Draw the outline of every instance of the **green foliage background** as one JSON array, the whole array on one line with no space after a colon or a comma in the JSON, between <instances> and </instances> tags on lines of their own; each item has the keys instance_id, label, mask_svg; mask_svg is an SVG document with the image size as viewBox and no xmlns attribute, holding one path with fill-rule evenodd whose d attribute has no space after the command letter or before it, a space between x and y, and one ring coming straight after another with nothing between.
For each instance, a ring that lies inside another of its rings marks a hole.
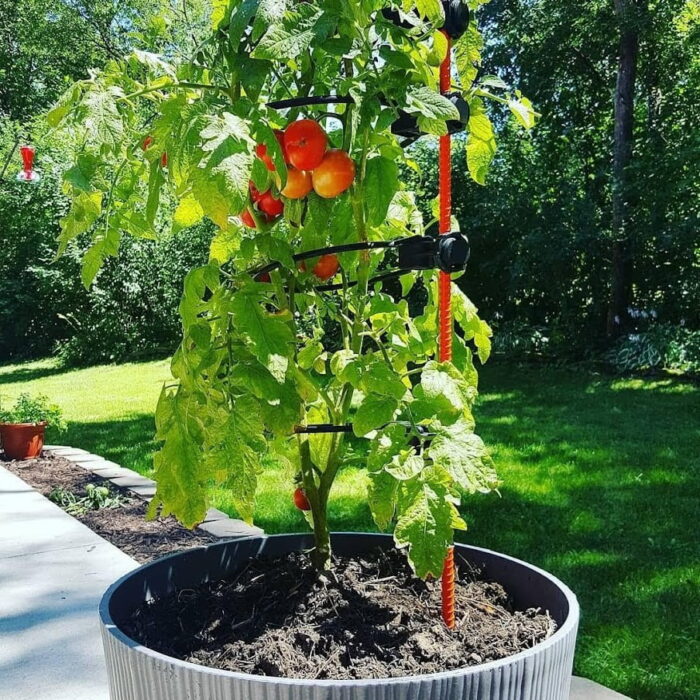
<instances>
[{"instance_id":1,"label":"green foliage background","mask_svg":"<svg viewBox=\"0 0 700 700\"><path fill-rule=\"evenodd\" d=\"M610 181L612 141L612 104L616 71L617 31L611 2L561 3L550 0L492 0L479 10L487 38L485 71L518 83L543 115L536 129L526 133L511 128L505 116L499 120L499 149L485 190L471 183L461 153L455 153L455 208L463 230L472 230L473 256L463 287L505 339L515 338L506 349L532 348L534 331L546 338L536 351L576 359L608 350L605 327L610 271ZM700 3L696 0L649 1L643 8L632 183L634 307L641 310L629 331L654 331L656 321L676 327L700 329L700 129ZM81 4L81 12L43 0L1 1L0 11L0 168L19 133L28 138L34 118L52 103L69 82L129 47L164 49L172 53L188 46L206 14L206 4L189 3L189 23L174 10L136 0L120 4L96 0ZM125 314L120 312L122 278L105 271L98 281L99 292L83 293L75 284L77 252L57 263L51 261L64 204L49 181L36 188L19 188L12 179L20 164L16 152L0 185L0 359L44 355L57 349L57 341L73 341L66 357L89 361L111 358L103 349L119 340L108 335L108 327L120 328ZM145 322L146 301L128 313L134 319L129 336L141 352L177 345L176 289L164 289L158 312L168 319L151 327ZM436 159L434 147L425 139L414 154L424 167L422 206L428 211L436 191L431 169ZM94 345L95 335L81 334L59 317L80 297L83 328L93 327L104 342ZM61 161L64 144L57 144L55 154L40 149L37 162L47 180L53 177L54 161ZM202 254L202 232L180 238L177 250L193 259ZM131 257L141 251L146 262L157 243L141 241L122 252ZM181 275L168 269L159 285L150 277L151 286L181 286ZM113 355L123 357L126 347Z\"/></svg>"}]
</instances>

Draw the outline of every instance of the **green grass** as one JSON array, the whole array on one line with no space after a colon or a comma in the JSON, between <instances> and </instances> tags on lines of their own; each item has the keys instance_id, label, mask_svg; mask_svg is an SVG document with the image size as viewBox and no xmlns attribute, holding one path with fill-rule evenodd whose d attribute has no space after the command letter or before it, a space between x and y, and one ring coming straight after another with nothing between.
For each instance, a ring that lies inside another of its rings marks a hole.
<instances>
[{"instance_id":1,"label":"green grass","mask_svg":"<svg viewBox=\"0 0 700 700\"><path fill-rule=\"evenodd\" d=\"M491 446L504 483L501 494L469 498L462 509L471 527L460 539L526 559L558 575L576 591L583 609L575 671L637 699L675 700L700 697L700 638L698 607L700 580L698 533L700 450L700 387L674 380L616 379L560 370L495 365L482 372L482 396L477 412L480 432ZM162 382L167 376L167 363L157 362L63 372L49 362L0 367L0 394L5 398L24 390L45 392L62 404L72 425L62 442L82 447L145 473L150 469L149 454L152 449L152 411ZM269 532L302 531L306 525L291 504L289 476L273 463L262 476L257 522ZM364 498L364 478L361 469L345 468L334 491L331 517L335 529L374 529ZM217 504L230 511L225 493L218 493Z\"/></svg>"}]
</instances>

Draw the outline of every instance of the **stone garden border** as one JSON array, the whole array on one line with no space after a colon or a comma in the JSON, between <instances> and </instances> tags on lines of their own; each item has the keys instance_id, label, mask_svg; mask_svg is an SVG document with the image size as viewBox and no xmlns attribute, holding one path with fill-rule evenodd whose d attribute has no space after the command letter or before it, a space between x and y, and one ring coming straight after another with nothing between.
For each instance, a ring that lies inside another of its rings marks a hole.
<instances>
[{"instance_id":1,"label":"stone garden border","mask_svg":"<svg viewBox=\"0 0 700 700\"><path fill-rule=\"evenodd\" d=\"M156 489L156 482L116 463L82 449L68 446L52 445L45 445L43 451L48 454L62 458L83 469L90 472L111 483L130 492L134 496L146 501L152 500ZM232 518L225 513L215 508L210 508L207 512L204 520L196 528L211 535L221 538L233 538L264 535L264 531L258 527L249 525L241 520Z\"/></svg>"}]
</instances>

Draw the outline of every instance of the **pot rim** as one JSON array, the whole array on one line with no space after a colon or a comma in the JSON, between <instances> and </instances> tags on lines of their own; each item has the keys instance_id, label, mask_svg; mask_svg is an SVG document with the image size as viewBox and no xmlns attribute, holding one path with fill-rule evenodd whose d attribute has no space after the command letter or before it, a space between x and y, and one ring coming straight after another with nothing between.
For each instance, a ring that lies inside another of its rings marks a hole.
<instances>
[{"instance_id":1,"label":"pot rim","mask_svg":"<svg viewBox=\"0 0 700 700\"><path fill-rule=\"evenodd\" d=\"M49 426L47 421L32 422L20 422L20 423L0 421L0 427L45 427Z\"/></svg>"},{"instance_id":2,"label":"pot rim","mask_svg":"<svg viewBox=\"0 0 700 700\"><path fill-rule=\"evenodd\" d=\"M241 681L278 685L334 687L340 686L349 688L382 685L401 684L431 680L446 679L489 671L512 663L550 647L575 630L579 623L580 609L576 596L566 584L544 570L514 557L480 547L455 542L455 549L466 549L493 555L517 564L549 580L559 588L566 598L569 610L565 621L549 638L528 649L501 659L473 666L427 674L374 679L304 679L279 676L264 676L210 667L186 661L152 650L129 637L120 629L112 618L109 609L111 596L121 584L137 572L148 568L159 562L181 556L184 552L177 552L139 566L121 577L108 588L100 600L99 615L106 632L128 647L157 661L172 663L186 667L189 671L227 677ZM231 539L236 542L300 536L307 537L310 533L285 533L284 534L253 536ZM391 536L383 533L347 532L332 532L330 537L356 535L384 538ZM212 545L191 548L187 551L217 546L227 541L223 540Z\"/></svg>"}]
</instances>

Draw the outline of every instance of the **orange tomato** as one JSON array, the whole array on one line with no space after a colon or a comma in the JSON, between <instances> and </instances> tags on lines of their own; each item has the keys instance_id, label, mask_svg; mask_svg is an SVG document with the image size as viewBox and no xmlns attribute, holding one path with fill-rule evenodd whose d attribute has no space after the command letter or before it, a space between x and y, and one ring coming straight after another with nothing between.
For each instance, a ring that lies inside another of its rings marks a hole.
<instances>
[{"instance_id":1,"label":"orange tomato","mask_svg":"<svg viewBox=\"0 0 700 700\"><path fill-rule=\"evenodd\" d=\"M338 149L328 150L320 165L312 173L313 188L319 196L326 198L332 198L339 195L351 186L355 177L355 163L345 151Z\"/></svg>"},{"instance_id":2,"label":"orange tomato","mask_svg":"<svg viewBox=\"0 0 700 700\"><path fill-rule=\"evenodd\" d=\"M287 182L281 194L290 199L301 199L307 196L313 188L311 173L290 166L288 169Z\"/></svg>"}]
</instances>

